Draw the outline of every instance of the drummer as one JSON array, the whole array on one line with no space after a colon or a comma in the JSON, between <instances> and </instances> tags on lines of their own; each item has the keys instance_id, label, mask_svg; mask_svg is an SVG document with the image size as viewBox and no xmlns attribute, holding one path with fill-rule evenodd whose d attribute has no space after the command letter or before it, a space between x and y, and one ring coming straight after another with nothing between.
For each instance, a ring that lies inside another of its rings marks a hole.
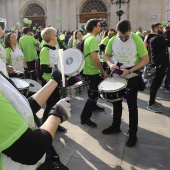
<instances>
[{"instance_id":1,"label":"drummer","mask_svg":"<svg viewBox=\"0 0 170 170\"><path fill-rule=\"evenodd\" d=\"M107 63L110 68L111 72L118 70L119 72L122 71L121 76L126 78L127 80L127 86L128 92L127 103L129 110L129 137L125 146L132 147L136 144L137 140L138 119L137 96L139 88L140 79L138 75L139 74L134 73L136 72L141 68L145 66L149 61L149 59L147 51L142 39L135 34L131 32L131 25L129 21L127 20L121 20L117 25L117 35L110 39L106 48L105 54L105 58ZM102 133L106 135L108 134L119 133L121 132L120 128L122 112L122 100L113 103L113 121L112 125L108 128L103 130ZM113 54L113 61L111 61L111 54ZM118 62L121 66L122 67L117 66Z\"/></svg>"},{"instance_id":2,"label":"drummer","mask_svg":"<svg viewBox=\"0 0 170 170\"><path fill-rule=\"evenodd\" d=\"M17 37L15 33L10 32L5 35L5 42L4 40L6 55L6 60L7 64L11 65L12 67L13 65L14 71L13 73L9 73L9 76L12 77L18 77L23 78L24 76L24 68L27 68L27 66L26 62L24 58L24 55L22 51L17 45Z\"/></svg>"},{"instance_id":3,"label":"drummer","mask_svg":"<svg viewBox=\"0 0 170 170\"><path fill-rule=\"evenodd\" d=\"M52 67L54 67L54 64L58 62L59 57L58 53L58 49L56 48L57 38L57 30L52 27L46 27L43 31L42 29L41 35L44 41L46 42L41 50L40 55L40 63L42 74L42 86L43 86L51 79ZM48 114L54 104L60 100L59 89L60 88L56 88L49 98L46 103L46 107L43 114L43 118L42 121L45 122L48 117ZM57 130L63 132L65 132L65 128L61 126L59 126Z\"/></svg>"}]
</instances>

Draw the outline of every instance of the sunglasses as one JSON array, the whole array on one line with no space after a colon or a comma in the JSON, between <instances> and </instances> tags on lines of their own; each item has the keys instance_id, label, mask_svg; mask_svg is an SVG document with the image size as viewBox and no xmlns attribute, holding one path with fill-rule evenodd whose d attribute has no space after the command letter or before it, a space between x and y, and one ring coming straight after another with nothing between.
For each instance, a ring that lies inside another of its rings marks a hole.
<instances>
[{"instance_id":1,"label":"sunglasses","mask_svg":"<svg viewBox=\"0 0 170 170\"><path fill-rule=\"evenodd\" d=\"M128 36L119 36L120 39L125 42L126 41L131 37L127 35Z\"/></svg>"}]
</instances>

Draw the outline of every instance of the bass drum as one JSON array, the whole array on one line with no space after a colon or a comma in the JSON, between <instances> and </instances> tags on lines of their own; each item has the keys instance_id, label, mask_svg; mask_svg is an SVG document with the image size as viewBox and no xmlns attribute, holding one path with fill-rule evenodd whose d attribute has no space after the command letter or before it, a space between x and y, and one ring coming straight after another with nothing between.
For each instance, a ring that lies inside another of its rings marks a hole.
<instances>
[{"instance_id":1,"label":"bass drum","mask_svg":"<svg viewBox=\"0 0 170 170\"><path fill-rule=\"evenodd\" d=\"M119 77L110 77L112 78L108 78L101 82L98 87L100 96L101 98L109 102L113 102L118 101L123 99L125 91L126 91L127 82L126 79Z\"/></svg>"},{"instance_id":2,"label":"bass drum","mask_svg":"<svg viewBox=\"0 0 170 170\"><path fill-rule=\"evenodd\" d=\"M84 66L85 62L84 57L81 51L75 48L70 48L72 49L68 49L63 52L63 59L64 71L64 75L70 76L74 76L80 73L82 70ZM60 60L59 62L58 60L57 66L60 72L61 72Z\"/></svg>"}]
</instances>

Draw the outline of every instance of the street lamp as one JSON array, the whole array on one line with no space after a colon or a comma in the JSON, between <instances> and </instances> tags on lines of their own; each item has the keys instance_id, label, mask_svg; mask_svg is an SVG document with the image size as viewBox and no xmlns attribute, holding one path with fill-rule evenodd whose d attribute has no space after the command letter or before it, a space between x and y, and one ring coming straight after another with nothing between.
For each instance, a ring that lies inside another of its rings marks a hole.
<instances>
[{"instance_id":1,"label":"street lamp","mask_svg":"<svg viewBox=\"0 0 170 170\"><path fill-rule=\"evenodd\" d=\"M120 10L116 11L116 13L119 18L119 22L121 20L121 16L125 13L124 12L121 8L121 4L124 4L122 5L127 4L131 1L129 0L110 0L111 4L114 4L119 5L119 9Z\"/></svg>"}]
</instances>

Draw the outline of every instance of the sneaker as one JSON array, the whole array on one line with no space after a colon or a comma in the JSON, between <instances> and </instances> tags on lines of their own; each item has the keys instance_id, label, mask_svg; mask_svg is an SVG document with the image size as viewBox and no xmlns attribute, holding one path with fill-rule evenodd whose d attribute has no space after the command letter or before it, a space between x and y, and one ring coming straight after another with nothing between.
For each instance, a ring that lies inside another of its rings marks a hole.
<instances>
[{"instance_id":1,"label":"sneaker","mask_svg":"<svg viewBox=\"0 0 170 170\"><path fill-rule=\"evenodd\" d=\"M132 147L136 145L138 139L136 135L129 135L128 139L126 143L127 148L128 147Z\"/></svg>"},{"instance_id":2,"label":"sneaker","mask_svg":"<svg viewBox=\"0 0 170 170\"><path fill-rule=\"evenodd\" d=\"M163 91L166 92L170 92L170 88L163 88Z\"/></svg>"},{"instance_id":3,"label":"sneaker","mask_svg":"<svg viewBox=\"0 0 170 170\"><path fill-rule=\"evenodd\" d=\"M113 126L111 126L108 128L103 130L102 133L103 134L105 135L117 133L121 133L121 132L120 128L113 128Z\"/></svg>"},{"instance_id":4,"label":"sneaker","mask_svg":"<svg viewBox=\"0 0 170 170\"><path fill-rule=\"evenodd\" d=\"M162 112L159 108L159 107L154 104L150 106L148 104L147 109L148 110L149 110L156 113L161 113Z\"/></svg>"},{"instance_id":5,"label":"sneaker","mask_svg":"<svg viewBox=\"0 0 170 170\"><path fill-rule=\"evenodd\" d=\"M58 132L65 132L67 130L65 128L59 125L57 129Z\"/></svg>"},{"instance_id":6,"label":"sneaker","mask_svg":"<svg viewBox=\"0 0 170 170\"><path fill-rule=\"evenodd\" d=\"M97 124L93 122L89 119L85 120L81 120L81 124L86 126L93 127L97 127Z\"/></svg>"},{"instance_id":7,"label":"sneaker","mask_svg":"<svg viewBox=\"0 0 170 170\"><path fill-rule=\"evenodd\" d=\"M154 103L154 105L157 107L159 107L164 106L162 104L157 102L156 100ZM149 105L149 101L147 104Z\"/></svg>"},{"instance_id":8,"label":"sneaker","mask_svg":"<svg viewBox=\"0 0 170 170\"><path fill-rule=\"evenodd\" d=\"M106 109L102 107L100 107L96 105L96 108L95 106L94 111L104 111Z\"/></svg>"}]
</instances>

